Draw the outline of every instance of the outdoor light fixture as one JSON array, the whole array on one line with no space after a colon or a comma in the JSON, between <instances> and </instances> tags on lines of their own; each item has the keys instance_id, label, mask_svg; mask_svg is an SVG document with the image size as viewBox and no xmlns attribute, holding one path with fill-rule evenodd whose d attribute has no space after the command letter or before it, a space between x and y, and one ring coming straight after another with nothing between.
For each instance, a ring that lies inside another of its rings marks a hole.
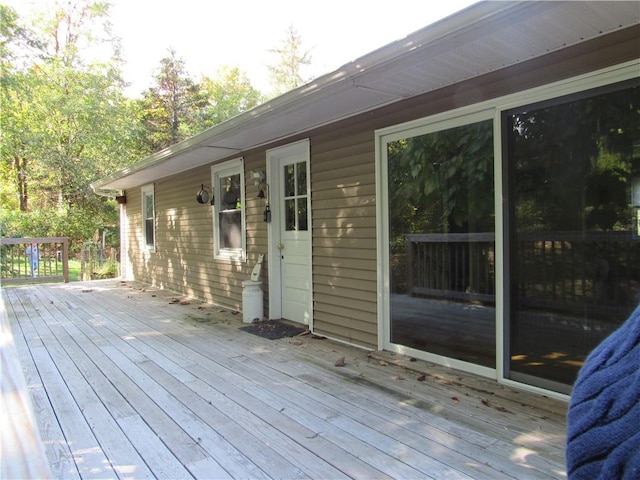
<instances>
[{"instance_id":1,"label":"outdoor light fixture","mask_svg":"<svg viewBox=\"0 0 640 480\"><path fill-rule=\"evenodd\" d=\"M265 172L261 170L250 170L250 176L253 180L255 186L259 186L262 182L263 183L266 177Z\"/></svg>"},{"instance_id":2,"label":"outdoor light fixture","mask_svg":"<svg viewBox=\"0 0 640 480\"><path fill-rule=\"evenodd\" d=\"M271 222L271 212L269 204L268 195L268 184L264 183L260 183L258 186L259 191L257 197L258 199L262 199L266 200L265 211L264 209L263 218L265 223Z\"/></svg>"},{"instance_id":3,"label":"outdoor light fixture","mask_svg":"<svg viewBox=\"0 0 640 480\"><path fill-rule=\"evenodd\" d=\"M262 199L267 199L267 204L268 202L268 195L267 197L268 189L268 185L265 183L261 183L257 185L259 190L258 193L257 198Z\"/></svg>"},{"instance_id":4,"label":"outdoor light fixture","mask_svg":"<svg viewBox=\"0 0 640 480\"><path fill-rule=\"evenodd\" d=\"M196 196L196 199L199 204L205 204L209 203L209 197L210 195L207 188L204 187L204 184L202 184L200 189ZM214 198L212 194L210 204L214 206Z\"/></svg>"}]
</instances>

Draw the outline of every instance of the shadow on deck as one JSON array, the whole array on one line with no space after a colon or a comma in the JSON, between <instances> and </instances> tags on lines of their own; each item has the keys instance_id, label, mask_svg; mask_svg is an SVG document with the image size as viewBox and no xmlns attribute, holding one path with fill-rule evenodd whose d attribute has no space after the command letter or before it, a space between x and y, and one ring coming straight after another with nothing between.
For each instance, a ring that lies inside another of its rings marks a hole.
<instances>
[{"instance_id":1,"label":"shadow on deck","mask_svg":"<svg viewBox=\"0 0 640 480\"><path fill-rule=\"evenodd\" d=\"M53 478L337 478L564 478L565 402L507 388L492 381L418 361L420 369L405 368L366 351L307 335L271 341L242 331L242 316L221 308L196 302L174 302L171 294L112 280L60 285L43 285L2 289L2 296ZM336 366L336 361L344 357L344 366Z\"/></svg>"}]
</instances>

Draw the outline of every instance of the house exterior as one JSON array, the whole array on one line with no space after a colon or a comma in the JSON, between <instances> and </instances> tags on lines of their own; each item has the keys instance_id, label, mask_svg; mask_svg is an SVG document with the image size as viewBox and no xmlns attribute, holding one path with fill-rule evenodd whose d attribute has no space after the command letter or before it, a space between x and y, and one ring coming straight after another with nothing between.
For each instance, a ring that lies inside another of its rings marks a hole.
<instances>
[{"instance_id":1,"label":"house exterior","mask_svg":"<svg viewBox=\"0 0 640 480\"><path fill-rule=\"evenodd\" d=\"M590 350L629 315L640 299L640 9L637 2L481 2L367 55L297 89L149 157L92 185L98 193L117 196L120 200L123 276L234 309L242 309L242 282L248 279L260 253L264 255L261 277L265 318L306 323L314 333L368 349L386 349L491 377L501 382L562 397L567 395L582 361Z\"/></svg>"}]
</instances>

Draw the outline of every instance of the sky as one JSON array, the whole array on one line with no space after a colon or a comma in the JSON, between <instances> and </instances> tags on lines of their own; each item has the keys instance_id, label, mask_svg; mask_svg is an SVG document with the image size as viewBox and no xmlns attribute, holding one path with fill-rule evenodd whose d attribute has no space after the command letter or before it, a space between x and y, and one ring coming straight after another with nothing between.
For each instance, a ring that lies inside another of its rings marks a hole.
<instances>
[{"instance_id":1,"label":"sky","mask_svg":"<svg viewBox=\"0 0 640 480\"><path fill-rule=\"evenodd\" d=\"M246 72L252 85L265 93L271 90L267 65L276 63L279 58L268 50L282 46L291 25L301 38L303 51L310 51L311 66L302 73L310 79L329 73L354 60L472 4L477 0L428 1L424 0L396 0L388 2L373 2L369 0L322 0L315 2L296 0L246 0L241 2L232 0L111 0L111 19L115 35L121 38L125 63L123 72L125 80L131 84L127 91L128 96L137 97L151 85L161 60L173 49L185 62L188 73L197 80L202 76L215 77L218 69L223 66L237 67ZM15 8L22 17L49 0L0 0L4 4Z\"/></svg>"}]
</instances>

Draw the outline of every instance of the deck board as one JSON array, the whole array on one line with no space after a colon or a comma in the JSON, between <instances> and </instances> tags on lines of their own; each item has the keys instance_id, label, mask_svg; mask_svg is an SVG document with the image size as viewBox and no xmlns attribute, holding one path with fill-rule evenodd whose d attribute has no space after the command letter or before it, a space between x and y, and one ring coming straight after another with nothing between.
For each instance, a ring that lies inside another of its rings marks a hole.
<instances>
[{"instance_id":1,"label":"deck board","mask_svg":"<svg viewBox=\"0 0 640 480\"><path fill-rule=\"evenodd\" d=\"M127 416L133 416L135 412L126 401L109 387L108 381L79 347L76 342L83 340L79 330L68 322L58 322L61 312L55 308L44 309L42 304L37 309L42 319L58 341L50 343L49 352L65 381L70 392L99 443L100 449L104 451L118 477L126 476L129 465L136 465L136 478L154 478L154 476L138 453L136 447L122 430L117 420ZM94 466L93 470L102 475L101 469Z\"/></svg>"},{"instance_id":2,"label":"deck board","mask_svg":"<svg viewBox=\"0 0 640 480\"><path fill-rule=\"evenodd\" d=\"M271 341L240 331L241 317L223 309L193 302L184 306L170 301L173 295L114 280L61 285L40 285L1 289L53 478L487 478L564 478L565 403L506 387L486 379L419 362L430 375L420 382L413 362L387 354L374 358L365 351L308 336ZM347 359L344 367L333 366L339 357Z\"/></svg>"}]
</instances>

